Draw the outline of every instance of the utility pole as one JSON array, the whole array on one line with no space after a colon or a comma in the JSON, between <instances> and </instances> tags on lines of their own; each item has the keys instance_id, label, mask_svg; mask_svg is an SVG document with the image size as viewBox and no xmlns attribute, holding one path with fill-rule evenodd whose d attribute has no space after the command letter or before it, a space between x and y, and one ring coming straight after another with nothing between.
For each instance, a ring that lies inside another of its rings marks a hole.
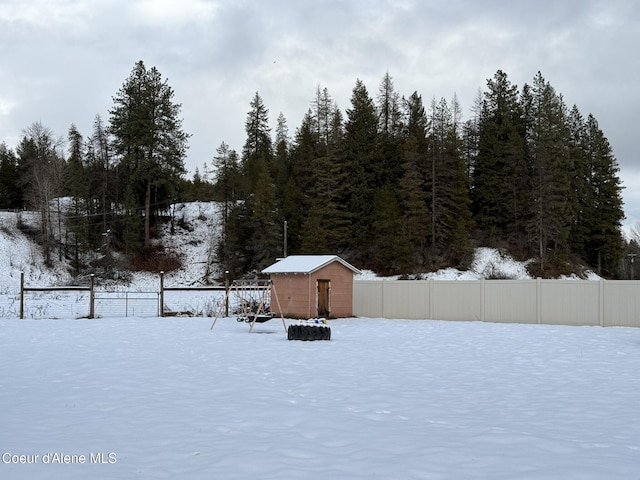
<instances>
[{"instance_id":1,"label":"utility pole","mask_svg":"<svg viewBox=\"0 0 640 480\"><path fill-rule=\"evenodd\" d=\"M288 225L286 219L284 222L284 234L283 257L286 258L287 256L287 227Z\"/></svg>"},{"instance_id":2,"label":"utility pole","mask_svg":"<svg viewBox=\"0 0 640 480\"><path fill-rule=\"evenodd\" d=\"M634 271L633 273L634 265L634 259L636 255L637 254L632 252L627 254L630 260L630 276L632 281L634 278Z\"/></svg>"}]
</instances>

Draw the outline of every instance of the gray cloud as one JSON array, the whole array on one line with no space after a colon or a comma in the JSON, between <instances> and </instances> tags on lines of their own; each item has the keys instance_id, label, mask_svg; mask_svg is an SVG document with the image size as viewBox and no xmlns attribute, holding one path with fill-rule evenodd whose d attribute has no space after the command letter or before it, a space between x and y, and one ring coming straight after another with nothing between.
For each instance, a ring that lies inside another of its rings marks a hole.
<instances>
[{"instance_id":1,"label":"gray cloud","mask_svg":"<svg viewBox=\"0 0 640 480\"><path fill-rule=\"evenodd\" d=\"M499 68L505 71L516 86L531 82L538 69L570 105L577 104L583 115L594 114L611 143L621 167L628 224L640 223L640 164L635 153L635 117L640 105L640 98L635 91L640 72L640 62L631 50L640 43L640 4L632 0L609 0L516 2L456 0L446 2L411 0L344 1L330 0L311 2L270 1L148 0L56 0L4 0L0 6L0 52L4 63L0 73L0 140L14 148L24 128L37 120L64 137L72 121L87 136L96 113L107 119L112 100L138 59L157 67L175 91L175 100L183 105L184 128L192 134L188 163L190 170L209 162L222 140L239 151L244 141L244 123L252 95L258 90L270 111L273 127L280 111L285 114L292 134L309 107L317 86L327 87L341 109L348 108L354 81L360 77L374 97L385 71L390 73L399 92L406 96L417 90L425 99L458 96L467 117L476 93Z\"/></svg>"}]
</instances>

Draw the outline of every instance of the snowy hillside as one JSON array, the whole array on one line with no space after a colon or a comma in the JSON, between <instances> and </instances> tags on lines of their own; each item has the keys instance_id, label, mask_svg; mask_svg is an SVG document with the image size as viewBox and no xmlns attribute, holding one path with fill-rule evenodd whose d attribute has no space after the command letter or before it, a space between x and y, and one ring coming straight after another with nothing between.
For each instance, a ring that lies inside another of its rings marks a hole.
<instances>
[{"instance_id":1,"label":"snowy hillside","mask_svg":"<svg viewBox=\"0 0 640 480\"><path fill-rule=\"evenodd\" d=\"M182 285L199 285L207 278L219 274L212 263L216 245L220 237L219 204L212 202L194 202L183 204L177 204L172 207L175 220L174 234L171 234L171 223L164 224L163 243L168 253L177 255L182 260L183 268L167 274L166 279L169 284ZM38 216L31 212L0 212L0 293L19 290L20 272L25 272L25 284L35 286L64 285L72 281L72 277L65 262L59 262L54 254L53 262L55 266L51 269L43 267L44 259L40 248L30 238L17 228L18 215L23 223L37 229ZM127 287L133 290L158 289L158 274L134 273L131 283Z\"/></svg>"},{"instance_id":2,"label":"snowy hillside","mask_svg":"<svg viewBox=\"0 0 640 480\"><path fill-rule=\"evenodd\" d=\"M166 285L181 286L196 286L209 283L222 275L215 262L215 248L221 236L220 205L214 202L177 203L171 207L174 221L163 225L162 242L168 254L179 256L183 266L178 270L167 273L165 279ZM20 271L25 272L25 281L28 285L37 286L63 285L73 281L65 263L57 262L53 269L42 268L43 260L40 248L16 228L17 214L13 212L0 212L0 293L18 290ZM421 274L420 278L438 280L477 280L485 278L531 279L526 268L527 262L519 262L493 248L478 248L469 270L463 271L451 268ZM135 272L126 288L133 290L145 291L158 290L158 274ZM37 216L29 212L21 212L22 221L37 228ZM373 279L378 278L373 272L364 270L358 279ZM588 279L599 279L593 274L589 274Z\"/></svg>"},{"instance_id":3,"label":"snowy hillside","mask_svg":"<svg viewBox=\"0 0 640 480\"><path fill-rule=\"evenodd\" d=\"M176 204L171 207L175 221L174 230L172 234L170 222L163 225L162 242L167 252L179 257L183 266L178 270L167 273L165 279L166 285L193 286L199 286L205 283L210 283L222 273L218 271L215 261L215 250L221 236L221 209L220 204L213 202L194 202ZM137 272L133 274L132 288L139 289L157 289L158 283L157 274L148 274Z\"/></svg>"},{"instance_id":4,"label":"snowy hillside","mask_svg":"<svg viewBox=\"0 0 640 480\"><path fill-rule=\"evenodd\" d=\"M434 280L479 280L485 278L497 278L518 280L531 278L526 268L526 262L518 262L509 256L502 253L497 249L493 248L482 247L476 249L474 259L468 271L463 271L452 268L442 269L435 272L428 272L420 275L420 278ZM361 275L357 276L358 279L369 280L379 278L372 271L364 271Z\"/></svg>"},{"instance_id":5,"label":"snowy hillside","mask_svg":"<svg viewBox=\"0 0 640 480\"><path fill-rule=\"evenodd\" d=\"M60 264L53 268L49 269L44 268L44 259L40 248L17 227L19 217L25 223L31 225L37 225L37 216L31 212L22 212L18 214L11 212L0 212L0 294L19 290L20 280L20 271L25 273L25 283L36 285L57 285L66 283L69 279L69 275L64 264Z\"/></svg>"}]
</instances>

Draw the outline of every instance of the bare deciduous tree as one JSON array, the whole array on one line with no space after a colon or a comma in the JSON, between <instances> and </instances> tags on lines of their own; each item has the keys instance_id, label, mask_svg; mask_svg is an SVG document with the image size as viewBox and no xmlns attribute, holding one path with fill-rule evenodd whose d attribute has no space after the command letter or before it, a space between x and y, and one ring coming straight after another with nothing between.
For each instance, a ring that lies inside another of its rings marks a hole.
<instances>
[{"instance_id":1,"label":"bare deciduous tree","mask_svg":"<svg viewBox=\"0 0 640 480\"><path fill-rule=\"evenodd\" d=\"M51 253L54 243L53 227L54 223L52 203L62 192L64 169L64 158L60 152L63 145L63 139L55 137L52 131L39 122L35 122L24 130L22 140L18 148L19 160L24 173L23 180L25 182L27 201L34 209L40 213L40 240L47 265L51 263ZM60 204L57 209L59 216Z\"/></svg>"}]
</instances>

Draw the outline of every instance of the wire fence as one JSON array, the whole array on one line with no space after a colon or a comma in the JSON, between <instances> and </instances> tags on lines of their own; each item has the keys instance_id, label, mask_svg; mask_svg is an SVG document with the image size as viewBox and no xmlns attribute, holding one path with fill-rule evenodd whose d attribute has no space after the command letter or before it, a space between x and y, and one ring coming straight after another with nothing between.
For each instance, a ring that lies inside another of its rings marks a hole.
<instances>
[{"instance_id":1,"label":"wire fence","mask_svg":"<svg viewBox=\"0 0 640 480\"><path fill-rule=\"evenodd\" d=\"M5 296L6 300L0 303L0 318L14 317L37 319L49 318L53 319L72 318L199 316L206 317L228 316L239 314L242 307L258 301L269 288L268 282L252 282L227 284L222 286L196 287L168 287L164 285L164 276L161 272L159 279L159 290L147 292L114 290L96 287L94 276L90 277L90 284L86 286L65 287L61 286L33 287L25 285L23 273L20 278L20 290L18 295L11 294Z\"/></svg>"}]
</instances>

